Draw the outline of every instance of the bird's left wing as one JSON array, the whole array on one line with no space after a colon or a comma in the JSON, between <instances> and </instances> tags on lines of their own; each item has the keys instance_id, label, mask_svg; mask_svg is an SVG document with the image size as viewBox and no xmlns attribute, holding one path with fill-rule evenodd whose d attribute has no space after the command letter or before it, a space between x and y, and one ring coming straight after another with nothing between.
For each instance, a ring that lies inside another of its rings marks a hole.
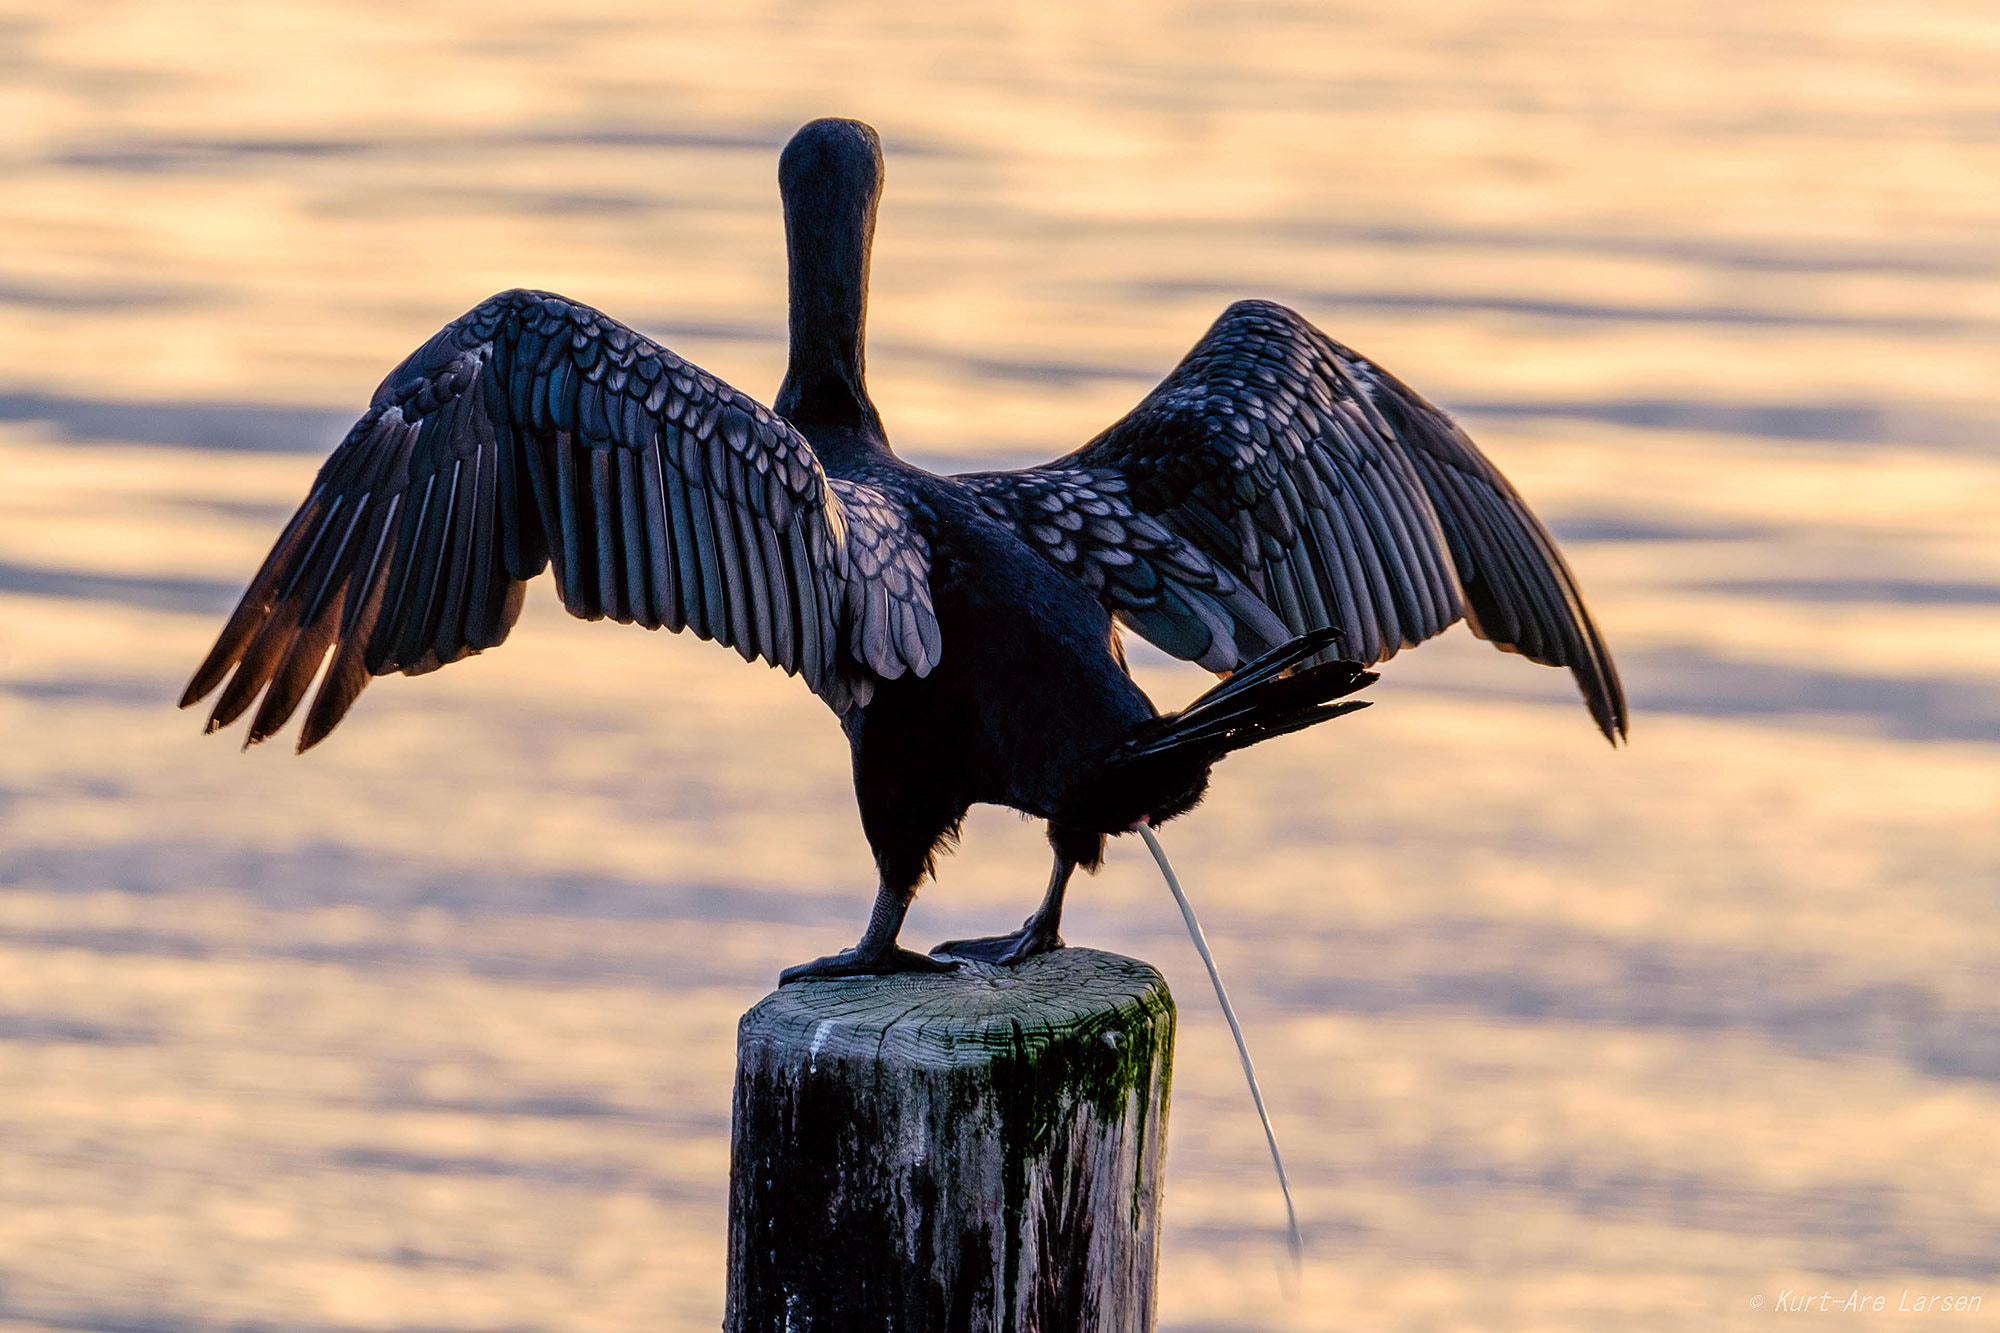
<instances>
[{"instance_id":1,"label":"bird's left wing","mask_svg":"<svg viewBox=\"0 0 2000 1333\"><path fill-rule=\"evenodd\" d=\"M692 631L800 676L838 712L866 699L876 680L929 672L942 650L928 585L928 549L899 504L871 487L828 479L809 443L783 418L675 354L587 306L545 293L513 290L490 299L439 332L385 379L368 410L327 462L180 701L187 707L224 683L209 729L228 724L264 696L249 730L252 743L282 727L332 654L299 740L302 751L328 734L373 675L423 673L501 643L519 615L525 581L553 562L562 602L576 616Z\"/></svg>"}]
</instances>

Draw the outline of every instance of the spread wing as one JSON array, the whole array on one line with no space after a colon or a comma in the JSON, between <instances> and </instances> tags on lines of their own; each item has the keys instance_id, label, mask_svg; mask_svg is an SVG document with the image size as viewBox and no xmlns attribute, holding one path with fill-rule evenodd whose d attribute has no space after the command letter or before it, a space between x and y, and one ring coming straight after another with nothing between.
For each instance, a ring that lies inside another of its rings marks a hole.
<instances>
[{"instance_id":1,"label":"spread wing","mask_svg":"<svg viewBox=\"0 0 2000 1333\"><path fill-rule=\"evenodd\" d=\"M764 406L598 311L547 293L513 291L494 297L442 330L387 377L364 415L329 459L181 699L185 708L223 684L208 730L230 724L263 694L248 740L262 740L283 726L327 664L300 738L301 751L327 735L372 676L424 673L502 642L519 614L525 582L552 563L563 604L576 616L687 630L800 676L839 712L867 699L875 679L929 673L942 648L928 588L929 550L894 499L866 485L828 480L807 440Z\"/></svg>"},{"instance_id":2,"label":"spread wing","mask_svg":"<svg viewBox=\"0 0 2000 1333\"><path fill-rule=\"evenodd\" d=\"M1614 743L1627 732L1626 706L1612 659L1553 540L1511 485L1446 415L1371 362L1325 336L1293 311L1267 301L1233 304L1175 370L1138 407L1078 451L1040 468L965 476L989 512L1010 523L1048 558L1091 585L1119 618L1166 651L1216 670L1231 670L1291 636L1329 625L1343 632L1342 654L1369 665L1441 632L1460 618L1502 649L1572 670L1594 720Z\"/></svg>"}]
</instances>

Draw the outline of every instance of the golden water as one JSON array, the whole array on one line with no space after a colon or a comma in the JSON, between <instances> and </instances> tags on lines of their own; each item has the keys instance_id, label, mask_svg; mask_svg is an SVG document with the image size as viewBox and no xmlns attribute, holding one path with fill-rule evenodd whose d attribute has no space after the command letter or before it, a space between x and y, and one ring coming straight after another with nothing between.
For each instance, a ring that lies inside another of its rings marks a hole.
<instances>
[{"instance_id":1,"label":"golden water","mask_svg":"<svg viewBox=\"0 0 2000 1333\"><path fill-rule=\"evenodd\" d=\"M1633 747L1599 742L1566 680L1455 634L1391 665L1368 713L1230 760L1207 804L1167 836L1235 988L1293 1170L1309 1248L1297 1296L1280 1282L1283 1216L1223 1027L1167 898L1135 846L1077 890L1067 935L1163 965L1183 999L1161 1277L1162 1329L1723 1329L1759 1325L1783 1291L1887 1296L1889 1323L1902 1294L1979 1296L2000 1315L2000 429L2000 14L1987 2L1590 4L884 5L161 3L0 6L0 1324L11 1329L684 1330L719 1319L733 1022L785 965L851 941L872 888L836 726L800 686L698 642L567 620L542 590L505 649L426 679L378 682L334 740L302 761L277 744L245 756L169 704L317 464L390 364L489 291L536 284L597 304L767 399L783 362L776 148L811 115L854 114L881 127L891 159L875 269L871 377L894 438L919 462L982 465L1063 452L1124 411L1237 295L1281 298L1457 410L1563 537L1633 690ZM1035 829L984 811L911 920L913 943L1011 926L1040 896L1045 854ZM1203 679L1151 655L1142 677L1171 706Z\"/></svg>"}]
</instances>

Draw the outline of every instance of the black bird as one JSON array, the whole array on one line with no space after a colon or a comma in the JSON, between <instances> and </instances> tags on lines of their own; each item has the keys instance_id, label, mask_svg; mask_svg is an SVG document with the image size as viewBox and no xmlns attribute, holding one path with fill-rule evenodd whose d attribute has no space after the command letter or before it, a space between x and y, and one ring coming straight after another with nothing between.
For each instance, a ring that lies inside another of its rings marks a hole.
<instances>
[{"instance_id":1,"label":"black bird","mask_svg":"<svg viewBox=\"0 0 2000 1333\"><path fill-rule=\"evenodd\" d=\"M1361 706L1332 702L1375 679L1363 669L1464 619L1500 648L1573 671L1597 726L1615 743L1626 733L1625 703L1612 661L1551 538L1506 480L1442 412L1287 308L1261 300L1235 303L1140 406L1077 451L1039 468L938 477L896 457L863 382L867 274L884 166L873 128L828 118L801 128L779 160L790 266L790 363L772 410L591 307L524 289L496 295L443 329L394 370L320 473L180 701L185 708L225 683L207 729L229 725L259 699L248 742L281 729L325 666L298 743L301 752L325 738L374 675L423 673L501 643L519 614L525 583L552 563L563 603L575 616L689 630L799 676L838 714L850 742L860 814L881 878L868 928L854 948L786 971L785 979L951 966L896 944L908 903L973 802L1002 804L1045 819L1056 859L1044 903L1014 935L940 946L950 954L1007 963L1056 947L1063 894L1073 870L1099 864L1107 836L1173 817L1198 801L1221 754ZM1126 672L1112 621L1228 679L1182 713L1160 717Z\"/></svg>"}]
</instances>

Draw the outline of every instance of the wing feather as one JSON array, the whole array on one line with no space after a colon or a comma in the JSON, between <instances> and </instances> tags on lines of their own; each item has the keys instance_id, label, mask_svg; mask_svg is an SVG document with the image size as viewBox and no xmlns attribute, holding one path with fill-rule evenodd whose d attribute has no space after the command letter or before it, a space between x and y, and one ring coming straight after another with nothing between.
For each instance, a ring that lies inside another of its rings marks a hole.
<instances>
[{"instance_id":1,"label":"wing feather","mask_svg":"<svg viewBox=\"0 0 2000 1333\"><path fill-rule=\"evenodd\" d=\"M741 536L737 531L734 509L724 501L724 489L712 483L707 489L708 507L714 526L716 545L721 558L720 581L726 605L726 621L717 638L734 646L748 660L755 656L754 635L751 620L746 572L743 561Z\"/></svg>"},{"instance_id":2,"label":"wing feather","mask_svg":"<svg viewBox=\"0 0 2000 1333\"><path fill-rule=\"evenodd\" d=\"M617 474L615 483L621 543L621 567L627 583L626 609L632 620L649 629L658 629L661 623L655 608L656 602L651 587L653 564L648 545L644 510L651 493L642 487L640 459L646 451L616 450L611 453Z\"/></svg>"},{"instance_id":3,"label":"wing feather","mask_svg":"<svg viewBox=\"0 0 2000 1333\"><path fill-rule=\"evenodd\" d=\"M463 555L453 572L453 589L448 599L448 615L435 646L441 658L456 660L477 641L479 624L485 619L493 582L494 560L478 556L495 548L493 525L497 494L495 474L500 464L494 450L477 448L470 456L471 475L467 487L467 509L465 533L460 549Z\"/></svg>"},{"instance_id":4,"label":"wing feather","mask_svg":"<svg viewBox=\"0 0 2000 1333\"><path fill-rule=\"evenodd\" d=\"M777 533L766 523L755 528L768 590L772 621L771 660L785 670L796 671L798 662L795 593Z\"/></svg>"},{"instance_id":5,"label":"wing feather","mask_svg":"<svg viewBox=\"0 0 2000 1333\"><path fill-rule=\"evenodd\" d=\"M747 522L739 526L738 540L750 630L746 659L760 656L778 664L783 660L776 648L776 635L772 612L769 576L763 561L762 543L757 535L761 524Z\"/></svg>"},{"instance_id":6,"label":"wing feather","mask_svg":"<svg viewBox=\"0 0 2000 1333\"><path fill-rule=\"evenodd\" d=\"M621 569L622 521L618 512L618 501L612 479L612 463L609 449L591 447L584 452L588 471L587 481L590 501L590 521L596 582L596 604L606 616L623 623L631 623L634 618L626 602L620 578Z\"/></svg>"},{"instance_id":7,"label":"wing feather","mask_svg":"<svg viewBox=\"0 0 2000 1333\"><path fill-rule=\"evenodd\" d=\"M646 561L650 604L649 617L646 622L649 628L665 627L677 631L685 624L679 613L677 577L674 571L670 521L657 452L648 448L638 453L638 475L633 483L642 527L643 554Z\"/></svg>"}]
</instances>

